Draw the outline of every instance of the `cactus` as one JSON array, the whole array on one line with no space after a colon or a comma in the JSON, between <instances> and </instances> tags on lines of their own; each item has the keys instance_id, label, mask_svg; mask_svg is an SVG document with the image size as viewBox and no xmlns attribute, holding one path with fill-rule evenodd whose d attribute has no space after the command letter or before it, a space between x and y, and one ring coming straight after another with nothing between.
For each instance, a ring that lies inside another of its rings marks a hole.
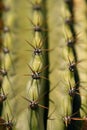
<instances>
[{"instance_id":1,"label":"cactus","mask_svg":"<svg viewBox=\"0 0 87 130\"><path fill-rule=\"evenodd\" d=\"M86 46L87 38L86 40L87 32L87 24L86 26L87 16L86 14L87 10L87 0L80 1L74 0L63 0L59 1L43 0L31 0L27 1L21 0L22 1L8 0L1 0L0 3L0 66L0 130L6 129L13 130L23 129L30 130L74 130L83 130L87 128L87 109L86 111L87 103L87 75L87 70L86 66L87 62L86 56L87 52Z\"/></svg>"}]
</instances>

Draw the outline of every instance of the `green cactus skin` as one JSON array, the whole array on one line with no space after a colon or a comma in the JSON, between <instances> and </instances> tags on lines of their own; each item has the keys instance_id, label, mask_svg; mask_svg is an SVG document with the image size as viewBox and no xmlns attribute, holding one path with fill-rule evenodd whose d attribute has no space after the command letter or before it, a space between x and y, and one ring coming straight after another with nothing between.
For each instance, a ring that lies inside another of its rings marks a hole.
<instances>
[{"instance_id":1,"label":"green cactus skin","mask_svg":"<svg viewBox=\"0 0 87 130\"><path fill-rule=\"evenodd\" d=\"M50 53L50 63L54 63L55 64L52 64L54 70L50 75L50 80L52 83L52 85L49 87L53 87L53 84L55 84L59 79L58 87L54 90L52 94L50 94L50 99L51 97L54 102L54 104L49 104L49 112L48 117L50 113L55 109L54 113L51 115L53 116L48 119L47 129L55 129L55 130L59 129L64 130L62 129L67 129L67 127L64 123L64 122L63 118L67 116L72 115L72 97L69 96L67 92L67 94L64 94L66 90L67 87L67 89L69 88L68 81L70 80L72 85L74 83L73 76L72 74L70 77L70 73L67 67L68 67L67 65L69 61L68 60L68 51L67 46L65 49L64 42L65 42L63 38L62 39L63 33L63 26L62 28L58 27L57 29L57 24L56 26L55 21L58 21L56 17L55 16L53 20L52 17L57 13L58 13L60 17L61 14L59 13L61 12L59 7L58 6L62 6L63 2L64 1L58 1L58 4L57 1L53 3L55 5L51 5L51 2L50 0L48 4L49 5L48 8L50 11L49 13L48 11L49 18L48 22L49 28L49 30L54 30L51 32L49 32L49 40L51 47L51 48L55 47L55 56L54 58L53 53ZM70 56L69 54L70 59L72 58L73 60L73 57L72 52ZM50 118L52 118L54 119L52 122ZM54 31L56 35L54 36ZM56 62L56 60L57 56L58 58ZM57 9L55 8L56 6L57 5ZM53 44L54 42L55 44L55 45ZM63 80L64 84L62 82ZM60 24L59 22L58 24ZM57 47L58 45L58 49ZM62 45L62 49L61 47ZM52 58L52 62L51 61ZM55 75L56 73L56 77ZM68 103L68 107L67 105Z\"/></svg>"},{"instance_id":2,"label":"green cactus skin","mask_svg":"<svg viewBox=\"0 0 87 130\"><path fill-rule=\"evenodd\" d=\"M47 68L46 65L46 61L43 59L46 58L42 56L45 54L45 51L43 50L43 54L34 54L34 58L32 64L31 62L32 66L32 69L36 72L41 70L43 73L39 76L41 76L41 82L39 78L39 80L35 80L34 82L34 79L32 84L32 80L28 82L30 83L28 84L27 88L31 88L29 89L29 93L28 94L30 99L34 100L38 98L40 94L41 93L45 93L43 92L48 90L47 89L45 85L46 83L45 79L49 77L47 77L43 76L46 75L44 71L46 70L47 72L48 66ZM44 31L45 29L43 25L44 18L44 14L43 14L42 10L36 10L34 9L33 12L33 22L36 28L37 27L41 26L40 27L39 31L37 28L35 30L37 31L34 31L34 36L33 41L34 41L33 45L38 48L41 46L42 46L42 44L47 44L46 41L42 40L44 39L44 36L45 32ZM46 126L44 124L44 109L42 108L36 108L38 109L33 112L33 110L30 110L29 115L32 115L29 118L29 129L36 130L40 129L44 130ZM36 0L33 6L33 8L35 8L35 6L36 4L44 6L42 5L43 1ZM43 104L44 102L43 98L40 102ZM45 45L43 45L43 47L44 49ZM44 12L45 7L43 10ZM42 66L44 66L45 64L45 67ZM43 68L45 68L46 66L46 69Z\"/></svg>"},{"instance_id":3,"label":"green cactus skin","mask_svg":"<svg viewBox=\"0 0 87 130\"><path fill-rule=\"evenodd\" d=\"M11 59L7 57L10 57L6 55L8 54L4 55L7 48L6 47L4 44L7 44L11 40L8 41L9 38L10 40L9 34L6 34L9 32L7 26L6 24L9 22L6 23L5 25L5 21L4 18L6 18L6 14L8 13L9 9L10 8L6 5L5 5L4 1L1 0L0 3L0 16L1 14L0 18L1 16L0 21L0 53L1 51L0 60L0 77L1 81L0 86L0 91L1 97L3 93L4 95L2 96L5 96L3 84L5 83L4 80L6 78L3 78L7 76L4 76L4 72L7 73L7 72L3 70L6 69L6 71L8 67L7 67L9 63L9 59ZM0 116L2 113L2 109L3 105L2 107L3 102L1 103L0 104ZM5 58L7 60L5 63ZM8 48L9 50L9 45ZM6 66L5 64L6 62Z\"/></svg>"},{"instance_id":4,"label":"green cactus skin","mask_svg":"<svg viewBox=\"0 0 87 130\"><path fill-rule=\"evenodd\" d=\"M22 129L40 129L44 130L44 122L43 117L44 119L43 113L44 115L44 110L42 107L41 110L36 111L32 111L30 108L29 110L27 104L26 107L22 107L17 109L17 113L20 113L18 117L17 115L17 122L16 127L17 129L21 128L20 121L20 119L22 124L24 120L25 118L26 122L26 126L25 124ZM36 80L33 80L33 84L32 81L32 77L28 77L27 79L29 80L27 84L27 90L26 88L27 94L25 94L27 96L24 96L24 92L19 94L25 97L27 97L29 99L33 100L38 98L38 91L40 95L40 93L44 93L45 88L42 85L45 80L41 81L41 84L39 80L36 82ZM32 58L30 63L29 56L30 55L27 55L28 59L24 62L27 64L29 60L29 65L31 66L34 71L39 71L44 68L47 64L43 64L44 58L42 56L36 55L33 57ZM39 32L34 32L32 27L32 30L30 31L32 31L34 36L33 37L35 38L31 39L29 37L25 38L30 41L28 42L32 41L34 41L30 43L34 46L36 46L36 43L38 47L39 46L39 42L41 45L44 40L43 39L43 35L44 31L43 33ZM33 16L34 16L32 21L33 21L36 26L38 22L42 25L43 19L42 20L43 15L42 12L38 13L37 11L33 11ZM30 68L26 65L23 66L26 66L27 69L30 74L32 73ZM27 103L22 97L21 99L19 99L23 102L22 103L26 104ZM41 99L40 104L43 104L44 105L42 100L44 99ZM40 74L43 76L45 76L44 72ZM31 28L32 25L30 23L29 27ZM24 70L25 76L27 71ZM24 82L25 85L22 84L22 86L26 86L26 85ZM30 46L28 44L28 46L30 50ZM43 46L44 48L45 44L45 42ZM30 15L29 18L32 18ZM22 89L25 91L25 88ZM20 15L24 15L22 14L20 13ZM37 87L37 83L38 81L38 85ZM18 89L16 86L16 90ZM18 69L17 72L19 73ZM19 106L18 102L17 105ZM41 44L40 41L40 39L41 40ZM31 48L32 50L34 49L32 48ZM23 62L22 60L21 64ZM47 91L46 89L45 93ZM40 122L38 121L39 119L40 121ZM40 2L42 1L37 1ZM22 42L24 45L23 41ZM33 55L33 50L32 53ZM21 87L20 84L19 86ZM46 88L47 90L47 85ZM21 110L22 112L19 111ZM29 34L28 36L30 36ZM41 87L41 91L40 89ZM22 118L23 120L21 120ZM22 4L21 5L22 7ZM43 28L44 30L44 27ZM24 39L24 36L23 37ZM47 71L47 68L46 69ZM26 80L26 77L25 78ZM16 80L15 81L16 83ZM12 108L12 105L11 106Z\"/></svg>"},{"instance_id":5,"label":"green cactus skin","mask_svg":"<svg viewBox=\"0 0 87 130\"><path fill-rule=\"evenodd\" d=\"M81 32L80 36L78 37L83 40L81 40L82 42L78 45L80 46L76 46L76 50L78 55L77 54L79 60L80 59L86 59L85 54L86 56L87 51L86 53L86 47L87 49L86 44L86 32L85 30L87 25L86 24L86 20L87 22L86 18L85 13L82 12L85 12L86 7L85 2L86 1L80 1L81 5L81 10L77 10L79 11L76 13L75 19L76 17L76 22L81 24L80 29L77 25L76 27L77 31ZM86 91L87 93L87 89L86 85L87 87L86 76L86 70L85 65L86 67L87 61L85 60L83 60L82 64L81 62L81 67L78 68L79 75L80 79L80 81L83 81L81 82L80 93L81 101L80 114L82 118L86 116L87 114L86 108L87 102L87 95ZM76 3L76 8L79 8L80 5L77 5ZM77 18L77 17L80 13L81 17ZM82 52L81 54L80 52L80 48Z\"/></svg>"},{"instance_id":6,"label":"green cactus skin","mask_svg":"<svg viewBox=\"0 0 87 130\"><path fill-rule=\"evenodd\" d=\"M29 130L83 130L83 121L87 115L87 76L86 67L87 61L86 56L87 51L86 47L87 37L86 39L87 33L86 34L87 23L86 25L87 18L85 14L86 6L86 0L83 1L79 0L80 4L75 0L63 0L59 1L53 0L35 0L27 2L23 0L19 1L15 0L5 0L4 4L12 7L7 13L4 11L1 17L5 25L10 28L10 32L5 33L1 32L3 36L3 46L8 47L11 53L12 61L8 55L1 54L0 66L3 67L5 62L5 67L8 73L9 80L11 81L12 85L9 84L7 77L3 77L3 82L1 91L2 93L4 89L5 94L8 94L6 99L3 103L2 111L0 111L1 117L7 121L7 113L10 119L12 119L13 125L12 130L19 130L17 129ZM35 110L30 108L33 104L29 104L36 100L36 105ZM41 80L37 79L32 79L32 73L37 75L38 78L41 78ZM73 40L73 45L68 44L69 40ZM28 31L22 29L30 27ZM62 22L60 16L65 18ZM79 44L79 39L81 39L82 44ZM0 130L3 130L2 126L0 124ZM83 32L80 37L79 32ZM37 48L43 46L38 51ZM76 66L72 67L72 62ZM17 30L15 34L13 30ZM53 52L48 50L53 49ZM26 50L32 50L30 51L24 51ZM15 66L15 72L13 66ZM39 74L40 70L42 72ZM30 8L31 5L32 11ZM36 25L40 25L40 27ZM3 53L1 49L1 53ZM40 107L42 104L42 108ZM46 94L44 93L49 92ZM16 73L16 75L13 74Z\"/></svg>"},{"instance_id":7,"label":"green cactus skin","mask_svg":"<svg viewBox=\"0 0 87 130\"><path fill-rule=\"evenodd\" d=\"M0 68L1 66L1 58L2 60L1 53L2 43L1 32L0 30ZM2 10L0 10L0 26L4 25L3 24L2 17ZM2 81L2 77L0 75L0 91L1 93ZM0 114L1 116L2 108L3 104L1 102L0 104ZM2 1L1 0L0 5L2 5Z\"/></svg>"},{"instance_id":8,"label":"green cactus skin","mask_svg":"<svg viewBox=\"0 0 87 130\"><path fill-rule=\"evenodd\" d=\"M4 119L4 121L8 122L8 116L10 121L13 118L13 114L11 106L12 103L11 102L12 97L15 97L14 92L12 86L13 88L13 83L12 83L14 79L14 70L12 69L13 67L13 61L14 63L12 52L11 54L12 50L13 43L11 31L13 30L9 30L13 27L14 19L13 20L14 16L14 11L12 9L13 4L14 6L14 2L12 2L9 0L5 1L3 3L4 6L3 7L2 21L3 19L3 27L1 29L2 42L1 53L2 53L1 56L2 57L1 62L0 72L3 79L1 91L0 89L1 94L3 94L3 96L6 96L6 100L4 101L3 102L2 110L0 110L0 115L2 119L0 120ZM2 128L4 124L0 125L0 129L8 129L7 128L8 126L7 125L3 128ZM12 129L11 127L10 129Z\"/></svg>"},{"instance_id":9,"label":"green cactus skin","mask_svg":"<svg viewBox=\"0 0 87 130\"><path fill-rule=\"evenodd\" d=\"M65 97L64 99L69 100L66 102L63 103L71 102L70 103L69 105L68 103L68 108L70 104L71 106L70 109L68 109L66 108L67 113L66 111L65 113L63 109L64 114L65 115L67 115L67 114L68 113L69 116L70 114L71 116L73 111L75 112L76 108L77 110L79 109L75 107L75 103L79 100L79 98L76 99L78 100L75 102L76 97L75 96L74 102L72 98L69 99L68 95L66 95L65 91L67 88L67 86L70 87L66 84L69 84L69 80L71 84L72 87L78 80L78 77L77 79L75 78L76 74L72 75L72 74L66 72L66 68L65 70L65 75L63 74L64 72L61 71L60 71L60 67L61 67L63 71L64 71L63 65L61 64L65 64L62 62L66 62L68 61L69 63L68 59L68 55L71 62L74 59L78 61L76 57L74 56L79 55L75 52L74 54L73 50L68 48L68 49L67 51L67 47L63 46L64 43L65 45L63 38L60 37L60 35L64 35L59 33L62 31L58 31L60 32L56 32L56 33L58 37L59 35L57 45L54 46L57 46L58 44L58 48L62 46L62 49L56 49L55 52L56 54L56 50L57 50L58 56L55 57L58 57L58 61L59 63L57 67L56 68L56 64L55 66L54 69L57 70L58 67L59 69L56 73L56 71L53 71L53 72L50 77L52 78L49 80L53 81L53 83L57 81L59 76L61 78L59 78L63 83L62 85L60 82L57 89L59 89L53 92L55 93L49 96L52 97L53 101L55 102L56 106L58 106L54 113L53 113L52 117L54 117L54 119L52 122L49 118L48 123L48 129L64 129L64 123L58 117L58 122L60 120L60 121L62 124L63 125L59 124L59 126L57 121L56 120L56 116L61 115L63 116L60 111L61 110L65 107L64 106L62 103L63 101L63 99L62 98ZM49 20L48 24L50 27L51 28L51 25L54 30L55 30L57 29L54 29L58 27L55 27L55 23L54 21L58 21L57 20L53 20L51 18L53 17L51 11L49 14ZM80 124L77 124L76 122L72 122L70 123L71 125L67 128L72 129L80 129ZM49 33L50 37L51 41L50 39L50 44L53 43L56 38L52 41L52 35L54 39L54 34ZM72 29L70 33L70 28L66 28L67 31L64 32L67 33L69 36L69 32L72 37ZM57 3L56 2L53 6L55 11L53 15L57 13L55 12L57 12L61 13L58 11L54 7L56 6ZM54 62L55 61L57 60L53 57L53 58L52 57L51 53L50 56L52 59L52 63L54 63L54 64L57 62ZM57 79L55 80L53 75L57 74L58 73ZM53 107L51 106L49 111L51 111L48 113L52 112L52 110L54 106ZM60 60L62 56L63 53L64 55L63 60ZM72 105L74 106L72 107L71 103L76 102ZM56 95L56 91L58 91L57 97ZM47 2L50 3L47 5L51 5L51 2ZM62 5L61 3L61 9L63 4L61 1ZM87 99L85 98L87 97L83 96L85 100ZM48 7L50 11L50 6L48 6ZM85 90L81 88L81 90L83 91ZM79 117L77 116L80 116L76 114L75 116ZM79 120L78 123L81 123ZM52 10L51 10L52 12L54 11ZM58 29L60 29L59 26ZM78 64L77 68L79 66ZM61 105L61 103L62 104L62 108ZM86 115L86 113L83 114ZM59 16L61 15L60 13ZM52 20L53 21L53 22L52 24ZM64 87L65 84L65 89ZM80 98L81 100L81 95ZM65 13L64 11L63 13ZM53 30L51 29L49 29L51 30ZM76 49L75 51L77 51ZM53 60L54 59L55 60L53 61ZM65 92L65 96L64 94ZM67 99L65 98L67 97ZM59 42L60 41L62 42ZM63 89L65 90L62 90ZM61 92L61 95L60 94ZM60 98L61 96L61 99ZM50 124L51 123L53 124ZM78 95L77 98L78 96L79 97Z\"/></svg>"}]
</instances>

